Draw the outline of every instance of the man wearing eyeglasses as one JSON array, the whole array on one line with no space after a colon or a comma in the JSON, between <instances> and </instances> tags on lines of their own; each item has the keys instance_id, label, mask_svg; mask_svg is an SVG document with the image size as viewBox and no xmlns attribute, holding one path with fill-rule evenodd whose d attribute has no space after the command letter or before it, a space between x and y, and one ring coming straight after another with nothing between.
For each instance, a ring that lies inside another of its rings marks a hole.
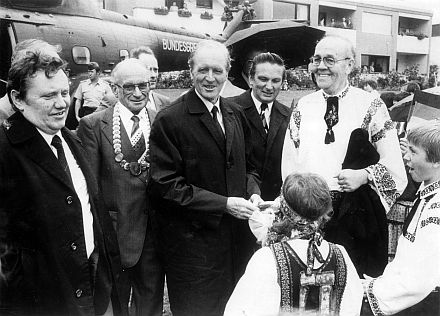
<instances>
[{"instance_id":1,"label":"man wearing eyeglasses","mask_svg":"<svg viewBox=\"0 0 440 316\"><path fill-rule=\"evenodd\" d=\"M78 130L78 134L82 140L87 151L92 168L100 182L106 208L109 212L116 230L121 254L121 259L124 270L122 274L124 293L121 299L126 307L129 303L131 289L136 315L162 315L164 275L154 247L151 225L151 210L147 204L147 181L149 169L149 137L151 125L156 115L156 111L147 107L150 89L149 85L150 73L138 59L127 59L117 64L112 73L113 91L119 100L114 107L92 114L81 119Z\"/></svg>"},{"instance_id":2,"label":"man wearing eyeglasses","mask_svg":"<svg viewBox=\"0 0 440 316\"><path fill-rule=\"evenodd\" d=\"M149 101L146 107L150 107L158 111L159 111L170 104L170 99L166 96L160 94L154 91L157 87L158 74L159 74L158 62L153 52L149 47L145 46L141 46L130 51L130 56L133 58L139 59L150 72L151 75L150 80L150 88Z\"/></svg>"},{"instance_id":3,"label":"man wearing eyeglasses","mask_svg":"<svg viewBox=\"0 0 440 316\"><path fill-rule=\"evenodd\" d=\"M293 171L317 173L325 178L332 192L334 215L325 228L327 240L345 246L359 274L380 275L387 262L387 249L388 237L386 219L386 214L397 197L404 191L407 181L396 131L390 119L386 106L380 99L361 89L350 86L348 77L355 64L355 55L352 43L347 39L335 36L326 36L317 44L314 55L311 59L311 70L315 75L319 90L302 98L294 108L284 142L282 161L282 175L283 179ZM359 132L359 139L354 137ZM351 133L356 130L352 137Z\"/></svg>"}]
</instances>

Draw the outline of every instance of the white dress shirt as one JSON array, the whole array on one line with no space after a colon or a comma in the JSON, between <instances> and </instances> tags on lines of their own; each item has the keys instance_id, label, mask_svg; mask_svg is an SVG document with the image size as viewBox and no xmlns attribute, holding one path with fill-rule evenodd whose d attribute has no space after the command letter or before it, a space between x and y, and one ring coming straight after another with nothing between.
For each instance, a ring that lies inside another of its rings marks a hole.
<instances>
[{"instance_id":1,"label":"white dress shirt","mask_svg":"<svg viewBox=\"0 0 440 316\"><path fill-rule=\"evenodd\" d=\"M273 102L269 102L271 103L267 103L268 105L264 112L266 121L267 121L268 127L270 127L270 116L273 104ZM256 107L258 114L261 115L261 106L262 102L256 99L253 93L254 92L251 92L251 96L254 103Z\"/></svg>"},{"instance_id":2,"label":"white dress shirt","mask_svg":"<svg viewBox=\"0 0 440 316\"><path fill-rule=\"evenodd\" d=\"M225 133L225 129L224 127L222 113L220 109L220 97L218 98L216 103L214 104L204 98L199 94L197 90L195 90L196 93L199 98L200 98L207 108L210 114L214 106L216 106L218 110L217 113L217 119L223 131L223 133Z\"/></svg>"},{"instance_id":3,"label":"white dress shirt","mask_svg":"<svg viewBox=\"0 0 440 316\"><path fill-rule=\"evenodd\" d=\"M84 235L87 255L88 258L93 251L95 246L94 245L93 216L91 210L87 185L84 175L69 147L65 141L60 131L59 131L54 135L50 135L38 129L37 129L49 146L57 159L58 159L56 148L51 145L52 140L55 135L59 136L62 142L63 148L70 171L75 191L80 201L82 211Z\"/></svg>"}]
</instances>

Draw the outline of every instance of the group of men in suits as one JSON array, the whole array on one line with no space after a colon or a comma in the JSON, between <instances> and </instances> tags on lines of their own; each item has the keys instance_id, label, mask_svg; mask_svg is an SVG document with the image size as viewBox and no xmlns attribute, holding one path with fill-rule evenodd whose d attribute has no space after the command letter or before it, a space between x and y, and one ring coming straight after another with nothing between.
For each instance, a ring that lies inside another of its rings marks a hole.
<instances>
[{"instance_id":1,"label":"group of men in suits","mask_svg":"<svg viewBox=\"0 0 440 316\"><path fill-rule=\"evenodd\" d=\"M225 46L213 41L203 41L191 56L189 62L194 88L168 106L160 106L169 102L152 93L154 62L142 49L117 65L112 73L113 91L118 101L114 106L81 119L76 135L64 127L70 103L68 80L63 70L65 65L59 56L37 49L13 63L9 75L8 94L16 112L0 128L0 177L7 180L0 182L0 224L1 268L6 281L0 293L0 310L36 315L125 315L131 301L135 315L161 315L164 279L166 273L172 312L176 315L221 315L228 299L255 248L255 239L250 232L247 221L262 200L272 200L278 195L281 185L280 163L283 140L289 117L289 109L275 100L280 90L285 70L283 60L275 54L265 53L255 57L251 73L251 90L231 99L220 97L230 66L230 56Z\"/></svg>"}]
</instances>

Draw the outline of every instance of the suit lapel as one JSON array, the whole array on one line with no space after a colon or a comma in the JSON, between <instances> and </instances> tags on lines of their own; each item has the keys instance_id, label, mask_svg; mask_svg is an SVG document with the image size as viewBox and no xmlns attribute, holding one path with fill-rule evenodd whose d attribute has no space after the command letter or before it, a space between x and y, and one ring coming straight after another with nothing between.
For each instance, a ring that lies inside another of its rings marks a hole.
<instances>
[{"instance_id":1,"label":"suit lapel","mask_svg":"<svg viewBox=\"0 0 440 316\"><path fill-rule=\"evenodd\" d=\"M225 150L225 140L222 136L218 134L213 122L213 119L211 115L208 111L204 103L200 99L195 92L193 88L187 94L188 100L187 105L188 103L188 109L190 114L196 114L200 116L200 120L207 129L220 149L224 152ZM225 119L223 122L225 123ZM226 124L225 127L226 130ZM222 114L223 116L223 111ZM227 134L226 137L227 139Z\"/></svg>"},{"instance_id":2,"label":"suit lapel","mask_svg":"<svg viewBox=\"0 0 440 316\"><path fill-rule=\"evenodd\" d=\"M105 110L105 113L101 120L102 124L102 132L111 145L113 146L113 132L112 128L113 128L112 123L113 117L114 107L112 107Z\"/></svg>"},{"instance_id":3,"label":"suit lapel","mask_svg":"<svg viewBox=\"0 0 440 316\"><path fill-rule=\"evenodd\" d=\"M265 130L264 129L260 116L258 112L251 96L251 90L250 90L246 92L247 94L245 100L244 106L243 107L246 113L246 115L251 124L253 125L258 132L259 135L264 139L266 139L267 135Z\"/></svg>"},{"instance_id":4,"label":"suit lapel","mask_svg":"<svg viewBox=\"0 0 440 316\"><path fill-rule=\"evenodd\" d=\"M222 105L222 110L223 120L225 128L226 144L226 158L227 160L229 156L231 151L234 134L235 130L234 125L234 117L233 112L228 103L223 98L219 98Z\"/></svg>"},{"instance_id":5,"label":"suit lapel","mask_svg":"<svg viewBox=\"0 0 440 316\"><path fill-rule=\"evenodd\" d=\"M17 112L7 120L10 122L10 127L5 131L12 144L17 145L21 145L25 155L30 159L40 166L48 173L66 185L72 188L72 185L66 173L62 169L56 157L50 147L41 135L33 125L25 119L21 113Z\"/></svg>"},{"instance_id":6,"label":"suit lapel","mask_svg":"<svg viewBox=\"0 0 440 316\"><path fill-rule=\"evenodd\" d=\"M290 114L289 110L284 107L280 103L275 100L273 104L270 119L269 131L267 136L266 155L272 150L272 145L273 147L274 140L279 130L282 125L283 120L290 115Z\"/></svg>"}]
</instances>

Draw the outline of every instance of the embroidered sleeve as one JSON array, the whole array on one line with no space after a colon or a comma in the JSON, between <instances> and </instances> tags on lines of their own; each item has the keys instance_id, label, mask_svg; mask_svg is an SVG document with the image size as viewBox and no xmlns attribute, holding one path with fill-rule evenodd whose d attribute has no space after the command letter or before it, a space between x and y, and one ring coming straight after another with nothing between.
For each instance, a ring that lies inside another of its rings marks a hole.
<instances>
[{"instance_id":1,"label":"embroidered sleeve","mask_svg":"<svg viewBox=\"0 0 440 316\"><path fill-rule=\"evenodd\" d=\"M387 108L380 99L375 99L371 102L363 121L362 128L368 130L372 143L380 155L380 159L378 163L369 167L370 171L373 176L374 185L376 192L380 195L382 203L387 211L388 211L395 201L405 188L407 183L407 179L396 130L395 125L390 119Z\"/></svg>"},{"instance_id":2,"label":"embroidered sleeve","mask_svg":"<svg viewBox=\"0 0 440 316\"><path fill-rule=\"evenodd\" d=\"M299 132L301 119L301 115L299 110L298 109L296 105L292 111L292 112L289 125L289 133L291 141L295 144L295 148L299 148L300 142Z\"/></svg>"},{"instance_id":3,"label":"embroidered sleeve","mask_svg":"<svg viewBox=\"0 0 440 316\"><path fill-rule=\"evenodd\" d=\"M372 279L369 283L367 291L367 296L369 303L371 309L374 315L375 316L383 316L384 314L380 309L378 301L373 292L373 288L375 279Z\"/></svg>"}]
</instances>

